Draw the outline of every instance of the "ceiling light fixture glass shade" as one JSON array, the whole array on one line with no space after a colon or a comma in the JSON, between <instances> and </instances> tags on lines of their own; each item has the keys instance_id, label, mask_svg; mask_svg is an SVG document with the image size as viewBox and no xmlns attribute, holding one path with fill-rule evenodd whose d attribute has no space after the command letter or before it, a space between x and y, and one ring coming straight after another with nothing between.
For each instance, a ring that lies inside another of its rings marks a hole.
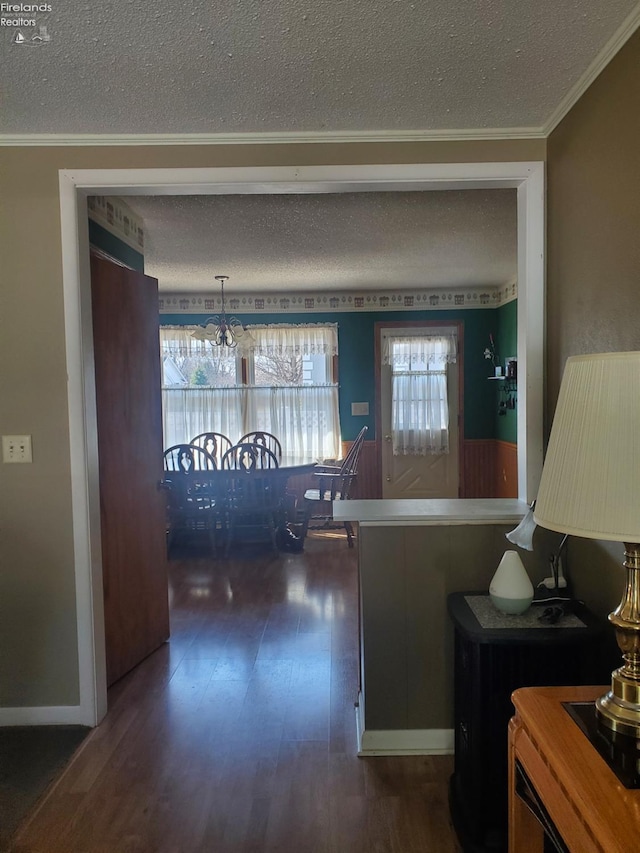
<instances>
[{"instance_id":1,"label":"ceiling light fixture glass shade","mask_svg":"<svg viewBox=\"0 0 640 853\"><path fill-rule=\"evenodd\" d=\"M241 322L233 316L227 319L225 305L224 284L230 276L224 275L216 275L215 279L220 282L221 290L221 309L220 314L210 317L206 320L204 326L198 327L194 330L192 337L198 340L208 341L214 346L220 347L237 348L240 339L245 334L245 330Z\"/></svg>"},{"instance_id":2,"label":"ceiling light fixture glass shade","mask_svg":"<svg viewBox=\"0 0 640 853\"><path fill-rule=\"evenodd\" d=\"M545 528L584 538L624 542L626 581L622 602L608 618L614 627L624 664L612 674L611 691L596 701L597 717L605 727L618 733L640 738L640 483L637 475L640 470L640 351L577 356L567 359L534 511L534 522Z\"/></svg>"}]
</instances>

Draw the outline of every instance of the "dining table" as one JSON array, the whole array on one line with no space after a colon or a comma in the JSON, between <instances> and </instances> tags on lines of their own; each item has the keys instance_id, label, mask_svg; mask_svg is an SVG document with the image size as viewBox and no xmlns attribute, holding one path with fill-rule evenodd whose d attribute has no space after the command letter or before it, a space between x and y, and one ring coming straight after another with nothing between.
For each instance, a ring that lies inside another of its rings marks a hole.
<instances>
[{"instance_id":1,"label":"dining table","mask_svg":"<svg viewBox=\"0 0 640 853\"><path fill-rule=\"evenodd\" d=\"M318 468L319 462L313 461L284 460L277 468L257 468L248 470L236 469L218 469L195 471L188 475L192 480L191 492L194 497L210 500L212 507L219 507L221 515L225 513L229 504L229 497L251 478L264 484L264 490L270 490L272 503L276 508L275 513L277 533L276 538L279 549L287 551L302 551L305 537L296 534L296 527L300 521L298 517L298 494L287 489L291 478L308 477Z\"/></svg>"},{"instance_id":2,"label":"dining table","mask_svg":"<svg viewBox=\"0 0 640 853\"><path fill-rule=\"evenodd\" d=\"M296 461L291 463L283 462L276 468L257 468L248 470L238 469L217 469L194 472L194 477L202 481L208 481L213 489L225 484L235 477L248 476L256 476L273 478L273 482L285 487L290 478L300 476L308 475L318 468L319 462Z\"/></svg>"}]
</instances>

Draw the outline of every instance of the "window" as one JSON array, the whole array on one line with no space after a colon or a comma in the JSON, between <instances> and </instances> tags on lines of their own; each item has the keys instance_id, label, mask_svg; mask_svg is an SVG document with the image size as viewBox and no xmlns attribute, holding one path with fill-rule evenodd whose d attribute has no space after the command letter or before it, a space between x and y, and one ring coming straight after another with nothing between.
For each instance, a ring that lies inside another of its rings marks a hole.
<instances>
[{"instance_id":1,"label":"window","mask_svg":"<svg viewBox=\"0 0 640 853\"><path fill-rule=\"evenodd\" d=\"M216 350L207 342L191 338L192 327L161 327L160 334L162 366L162 387L208 386L219 387L232 387L239 383L240 374L238 369L239 357L234 350L222 349Z\"/></svg>"},{"instance_id":2,"label":"window","mask_svg":"<svg viewBox=\"0 0 640 853\"><path fill-rule=\"evenodd\" d=\"M449 415L447 389L447 364L456 361L456 339L454 334L430 334L425 335L389 336L384 339L383 359L392 369L392 395L391 430L394 455L421 455L449 453Z\"/></svg>"},{"instance_id":3,"label":"window","mask_svg":"<svg viewBox=\"0 0 640 853\"><path fill-rule=\"evenodd\" d=\"M163 415L165 446L189 440L194 436L205 431L223 432L234 441L250 430L264 430L277 435L283 446L284 457L290 462L340 456L340 434L338 412L338 391L333 372L334 357L337 353L337 325L278 325L249 327L242 346L230 351L192 338L193 327L160 327L163 386Z\"/></svg>"},{"instance_id":4,"label":"window","mask_svg":"<svg viewBox=\"0 0 640 853\"><path fill-rule=\"evenodd\" d=\"M249 360L249 383L258 386L303 386L331 384L333 380L332 371L333 356L337 353L337 330L335 326L318 325L296 326L284 325L252 326L248 328L252 341L249 345L252 356Z\"/></svg>"}]
</instances>

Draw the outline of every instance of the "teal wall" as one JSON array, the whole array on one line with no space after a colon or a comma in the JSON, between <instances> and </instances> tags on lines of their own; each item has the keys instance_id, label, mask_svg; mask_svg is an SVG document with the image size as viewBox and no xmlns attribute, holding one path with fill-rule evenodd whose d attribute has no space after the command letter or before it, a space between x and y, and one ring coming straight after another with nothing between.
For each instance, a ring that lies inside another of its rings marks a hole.
<instances>
[{"instance_id":1,"label":"teal wall","mask_svg":"<svg viewBox=\"0 0 640 853\"><path fill-rule=\"evenodd\" d=\"M112 257L118 260L130 268L144 273L144 256L139 252L97 223L89 218L89 238L90 244L100 249Z\"/></svg>"},{"instance_id":2,"label":"teal wall","mask_svg":"<svg viewBox=\"0 0 640 853\"><path fill-rule=\"evenodd\" d=\"M344 440L352 440L364 425L369 427L368 440L375 438L375 322L435 321L441 325L451 321L461 321L464 330L461 348L464 366L464 434L466 439L480 439L495 438L498 425L496 391L486 379L490 372L483 354L491 332L496 336L502 309L472 309L444 311L364 312L346 312L303 314L235 314L244 325L255 323L337 323L339 343L339 393L341 425ZM207 314L163 314L159 322L164 325L203 324ZM351 402L369 402L369 415L365 417L351 415ZM512 302L513 310L515 316L517 302ZM515 347L508 355L516 353Z\"/></svg>"}]
</instances>

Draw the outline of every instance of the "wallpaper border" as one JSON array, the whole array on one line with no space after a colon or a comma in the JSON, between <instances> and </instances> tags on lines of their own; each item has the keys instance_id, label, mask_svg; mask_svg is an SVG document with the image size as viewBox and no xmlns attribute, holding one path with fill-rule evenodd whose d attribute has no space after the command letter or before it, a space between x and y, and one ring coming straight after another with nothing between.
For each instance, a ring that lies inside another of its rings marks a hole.
<instances>
[{"instance_id":1,"label":"wallpaper border","mask_svg":"<svg viewBox=\"0 0 640 853\"><path fill-rule=\"evenodd\" d=\"M382 311L388 312L401 311L495 308L517 299L518 293L517 282L505 286L490 288L469 288L456 290L392 291L371 291L318 293L297 291L284 294L249 294L225 299L227 310L248 313L292 313ZM166 293L159 296L159 314L185 314L217 312L221 310L220 297L201 294L188 294Z\"/></svg>"},{"instance_id":2,"label":"wallpaper border","mask_svg":"<svg viewBox=\"0 0 640 853\"><path fill-rule=\"evenodd\" d=\"M139 252L144 252L144 227L143 220L121 199L116 197L94 196L87 196L88 217L127 244Z\"/></svg>"}]
</instances>

